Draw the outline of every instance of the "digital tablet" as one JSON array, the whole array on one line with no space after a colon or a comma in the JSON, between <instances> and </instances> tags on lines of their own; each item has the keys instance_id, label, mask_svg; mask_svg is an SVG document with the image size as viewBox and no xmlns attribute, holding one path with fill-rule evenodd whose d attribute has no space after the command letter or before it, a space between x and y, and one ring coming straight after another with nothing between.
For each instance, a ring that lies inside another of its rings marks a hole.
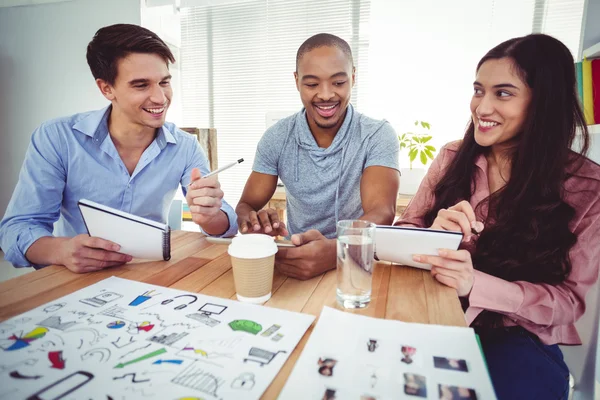
<instances>
[{"instance_id":1,"label":"digital tablet","mask_svg":"<svg viewBox=\"0 0 600 400\"><path fill-rule=\"evenodd\" d=\"M231 244L232 240L232 238L219 238L208 236L207 235L206 239L209 243L218 244ZM274 240L275 244L276 242L277 247L286 247L290 248L297 247L290 241L284 241Z\"/></svg>"},{"instance_id":2,"label":"digital tablet","mask_svg":"<svg viewBox=\"0 0 600 400\"><path fill-rule=\"evenodd\" d=\"M413 254L432 255L438 255L438 249L446 249L457 250L462 240L463 236L462 232L443 231L424 228L403 227L397 226L382 226L378 225L376 228L375 241L375 255L378 260L391 262L415 267L425 269L431 269L431 265L417 262L412 259Z\"/></svg>"}]
</instances>

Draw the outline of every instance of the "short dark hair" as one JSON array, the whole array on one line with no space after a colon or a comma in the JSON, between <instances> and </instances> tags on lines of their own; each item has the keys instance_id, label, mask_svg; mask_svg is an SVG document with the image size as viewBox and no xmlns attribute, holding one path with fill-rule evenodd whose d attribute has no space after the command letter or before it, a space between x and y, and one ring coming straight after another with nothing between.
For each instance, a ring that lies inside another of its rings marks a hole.
<instances>
[{"instance_id":1,"label":"short dark hair","mask_svg":"<svg viewBox=\"0 0 600 400\"><path fill-rule=\"evenodd\" d=\"M326 33L319 33L307 39L298 49L296 59L296 71L298 71L298 65L301 58L308 52L321 47L336 47L346 54L353 67L354 65L353 58L351 49L347 42L338 36Z\"/></svg>"},{"instance_id":2,"label":"short dark hair","mask_svg":"<svg viewBox=\"0 0 600 400\"><path fill-rule=\"evenodd\" d=\"M168 65L168 62L174 63L175 59L171 51L162 39L161 39L153 32L137 25L127 24L117 24L105 27L98 30L88 45L87 50L86 58L91 71L95 79L101 79L112 85L115 81L117 74L117 64L119 60L126 57L132 53L153 53L162 57Z\"/></svg>"}]
</instances>

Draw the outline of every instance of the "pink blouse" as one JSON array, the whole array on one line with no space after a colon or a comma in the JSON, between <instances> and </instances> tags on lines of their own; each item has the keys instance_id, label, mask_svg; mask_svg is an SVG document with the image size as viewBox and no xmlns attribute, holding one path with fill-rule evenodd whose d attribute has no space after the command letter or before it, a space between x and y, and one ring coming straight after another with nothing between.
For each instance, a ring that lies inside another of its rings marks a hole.
<instances>
[{"instance_id":1,"label":"pink blouse","mask_svg":"<svg viewBox=\"0 0 600 400\"><path fill-rule=\"evenodd\" d=\"M570 228L577 236L577 243L570 249L570 258L572 265L572 271L566 280L558 285L538 284L522 281L510 282L476 270L474 274L474 284L469 297L469 307L464 315L469 326L483 310L490 310L507 316L506 326L519 325L538 336L544 344L582 344L574 324L585 312L585 293L597 281L600 264L600 166L586 159L580 169L565 182L565 201L575 209L576 213L570 224ZM414 197L409 204L402 217L395 225L409 225L424 227L424 220L421 216L433 205L433 189L444 171L455 156L461 141L446 144L435 159ZM490 195L487 177L487 160L482 154L475 162L477 167L474 180L475 190L469 201L474 210L479 203ZM471 242L461 246L473 253L476 244L474 236ZM479 218L485 221L488 211L485 203L480 209Z\"/></svg>"}]
</instances>

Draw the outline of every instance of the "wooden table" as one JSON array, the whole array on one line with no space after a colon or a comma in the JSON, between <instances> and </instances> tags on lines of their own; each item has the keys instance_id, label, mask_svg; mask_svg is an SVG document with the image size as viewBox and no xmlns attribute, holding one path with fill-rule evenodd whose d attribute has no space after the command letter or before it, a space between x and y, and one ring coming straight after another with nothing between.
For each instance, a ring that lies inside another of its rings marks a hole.
<instances>
[{"instance_id":1,"label":"wooden table","mask_svg":"<svg viewBox=\"0 0 600 400\"><path fill-rule=\"evenodd\" d=\"M265 207L270 208L277 210L280 220L287 222L285 214L286 206L286 193L284 187L277 187L274 194ZM397 198L396 207L396 216L399 217L407 207L409 203L413 196L399 194Z\"/></svg>"},{"instance_id":2,"label":"wooden table","mask_svg":"<svg viewBox=\"0 0 600 400\"><path fill-rule=\"evenodd\" d=\"M134 261L126 265L88 274L75 274L61 266L52 266L0 283L0 321L27 311L111 276L115 276L162 286L224 298L235 299L235 291L230 261L226 245L214 245L207 242L202 234L192 232L174 231L172 237L172 259L168 262L150 262ZM413 322L460 326L466 326L464 317L456 292L432 279L427 271L383 263L379 263L374 271L372 303L366 309L349 311L368 316ZM318 316L325 305L338 308L335 297L336 275L334 270L304 282L289 278L275 272L272 298L264 305ZM313 329L313 323L279 373L263 395L263 399L275 399L281 391Z\"/></svg>"}]
</instances>

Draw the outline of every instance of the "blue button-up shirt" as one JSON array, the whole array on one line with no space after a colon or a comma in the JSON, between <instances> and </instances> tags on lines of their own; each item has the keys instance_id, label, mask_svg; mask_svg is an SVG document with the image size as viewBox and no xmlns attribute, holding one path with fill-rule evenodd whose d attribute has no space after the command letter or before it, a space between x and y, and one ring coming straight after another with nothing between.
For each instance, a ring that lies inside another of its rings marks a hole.
<instances>
[{"instance_id":1,"label":"blue button-up shirt","mask_svg":"<svg viewBox=\"0 0 600 400\"><path fill-rule=\"evenodd\" d=\"M129 174L109 134L107 121L111 110L110 106L101 110L79 114L46 122L34 132L20 173L19 180L0 226L0 246L5 253L5 259L20 267L32 266L24 256L29 247L38 239L45 236L65 236L70 237L87 232L77 202L83 198L162 223L166 223L171 203L180 183L185 195L193 167L198 167L203 175L209 172L208 161L197 140L191 135L176 128L174 124L166 123L158 131L155 139L143 153L133 173ZM222 210L228 215L229 229L221 236L233 236L237 231L237 217L231 206L223 202Z\"/></svg>"}]
</instances>

